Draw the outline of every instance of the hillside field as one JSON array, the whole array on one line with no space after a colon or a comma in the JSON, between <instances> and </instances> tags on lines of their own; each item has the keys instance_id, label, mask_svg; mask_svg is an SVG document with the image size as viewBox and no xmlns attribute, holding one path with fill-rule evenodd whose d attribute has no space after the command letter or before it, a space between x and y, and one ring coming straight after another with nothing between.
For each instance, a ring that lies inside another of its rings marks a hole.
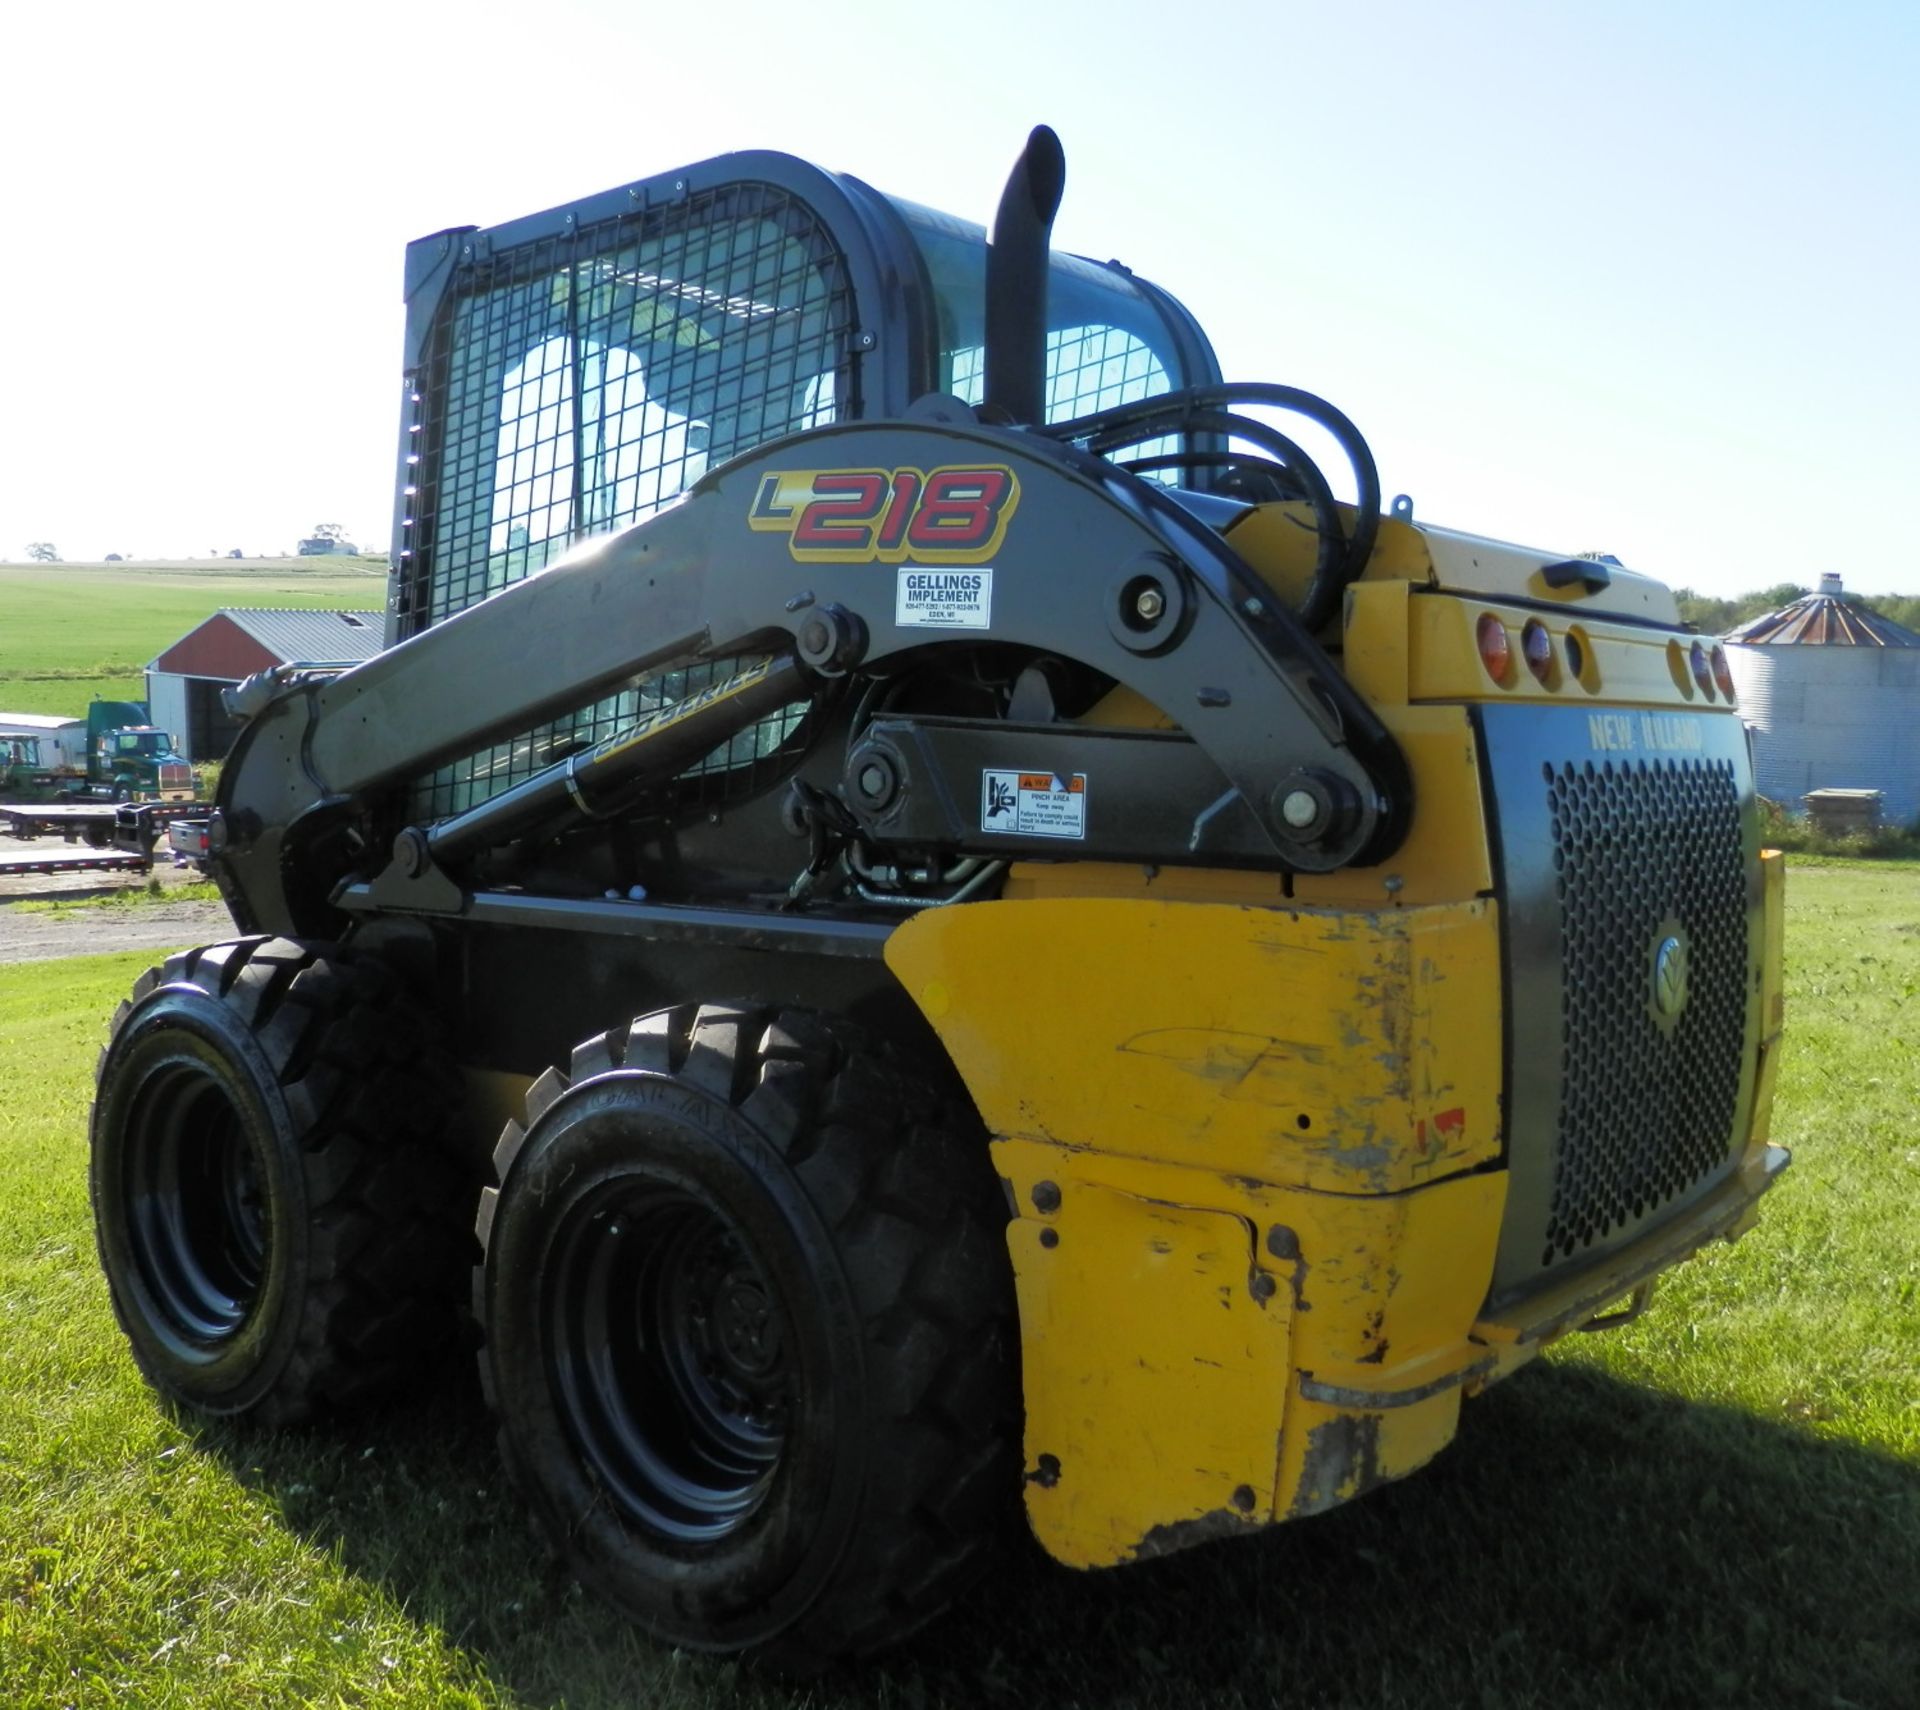
<instances>
[{"instance_id":1,"label":"hillside field","mask_svg":"<svg viewBox=\"0 0 1920 1710\"><path fill-rule=\"evenodd\" d=\"M0 1648L0 1705L30 1707L382 1706L398 1710L1023 1710L1027 1705L1112 1710L1702 1710L1912 1710L1920 1666L1920 1145L1920 866L1794 861L1788 880L1788 1035L1772 1132L1796 1157L1750 1236L1681 1267L1642 1319L1607 1336L1575 1337L1465 1409L1460 1440L1425 1471L1325 1516L1113 1572L1071 1574L1017 1544L994 1579L901 1653L804 1684L648 1643L554 1566L505 1482L467 1358L404 1403L279 1436L175 1415L140 1382L109 1309L88 1215L86 1122L93 1061L112 1011L149 954L0 967Z\"/></svg>"},{"instance_id":2,"label":"hillside field","mask_svg":"<svg viewBox=\"0 0 1920 1710\"><path fill-rule=\"evenodd\" d=\"M386 601L385 560L342 557L148 563L0 566L0 712L83 716L91 697L143 699L145 664L222 606L379 611Z\"/></svg>"}]
</instances>

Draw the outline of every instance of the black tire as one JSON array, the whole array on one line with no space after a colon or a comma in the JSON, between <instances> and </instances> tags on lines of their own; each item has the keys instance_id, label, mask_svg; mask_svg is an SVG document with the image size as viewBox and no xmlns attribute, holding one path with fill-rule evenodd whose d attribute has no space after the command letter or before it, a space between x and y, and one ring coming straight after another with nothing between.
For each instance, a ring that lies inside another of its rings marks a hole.
<instances>
[{"instance_id":1,"label":"black tire","mask_svg":"<svg viewBox=\"0 0 1920 1710\"><path fill-rule=\"evenodd\" d=\"M461 1343L460 1299L474 1252L462 1210L472 1190L444 1141L457 1093L416 1004L380 963L284 939L254 938L185 952L143 975L117 1014L97 1067L90 1180L98 1246L117 1316L143 1374L163 1394L196 1412L283 1427L391 1387Z\"/></svg>"},{"instance_id":2,"label":"black tire","mask_svg":"<svg viewBox=\"0 0 1920 1710\"><path fill-rule=\"evenodd\" d=\"M930 1620L977 1574L1019 1495L1017 1345L1002 1199L976 1118L862 1034L811 1014L689 1006L648 1016L586 1043L529 1089L526 1128L510 1123L495 1153L501 1187L483 1193L478 1228L486 1257L475 1283L483 1384L499 1418L507 1464L548 1537L584 1581L660 1639L694 1649L755 1652L778 1666L807 1669L894 1643Z\"/></svg>"},{"instance_id":3,"label":"black tire","mask_svg":"<svg viewBox=\"0 0 1920 1710\"><path fill-rule=\"evenodd\" d=\"M116 781L112 788L111 799L115 804L131 802L133 794L132 786L124 781Z\"/></svg>"}]
</instances>

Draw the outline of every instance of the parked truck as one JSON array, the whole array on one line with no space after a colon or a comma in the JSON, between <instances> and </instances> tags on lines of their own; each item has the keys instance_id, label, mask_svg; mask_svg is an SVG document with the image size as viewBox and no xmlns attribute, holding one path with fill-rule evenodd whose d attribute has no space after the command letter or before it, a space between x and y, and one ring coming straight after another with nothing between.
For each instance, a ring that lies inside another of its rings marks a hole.
<instances>
[{"instance_id":1,"label":"parked truck","mask_svg":"<svg viewBox=\"0 0 1920 1710\"><path fill-rule=\"evenodd\" d=\"M72 797L120 802L144 800L193 801L196 788L190 764L177 750L172 736L150 724L149 709L145 702L94 700L84 720L20 714L0 714L0 799L41 801Z\"/></svg>"},{"instance_id":2,"label":"parked truck","mask_svg":"<svg viewBox=\"0 0 1920 1710\"><path fill-rule=\"evenodd\" d=\"M152 725L147 703L94 700L88 709L85 793L117 801L140 800L180 801L193 800L195 789L191 765L177 750L172 736Z\"/></svg>"},{"instance_id":3,"label":"parked truck","mask_svg":"<svg viewBox=\"0 0 1920 1710\"><path fill-rule=\"evenodd\" d=\"M36 801L45 799L55 786L55 780L41 757L40 739L36 736L14 733L0 733L0 801L28 800Z\"/></svg>"},{"instance_id":4,"label":"parked truck","mask_svg":"<svg viewBox=\"0 0 1920 1710\"><path fill-rule=\"evenodd\" d=\"M40 771L56 782L85 776L87 744L87 720L50 715L7 713L0 715L0 791L11 795L12 779L17 773L23 782L27 775Z\"/></svg>"}]
</instances>

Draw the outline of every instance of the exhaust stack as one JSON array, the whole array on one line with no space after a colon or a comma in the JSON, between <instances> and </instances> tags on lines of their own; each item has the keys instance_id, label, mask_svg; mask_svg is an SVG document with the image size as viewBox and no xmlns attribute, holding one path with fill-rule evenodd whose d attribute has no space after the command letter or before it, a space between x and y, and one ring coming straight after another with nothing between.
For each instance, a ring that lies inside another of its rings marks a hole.
<instances>
[{"instance_id":1,"label":"exhaust stack","mask_svg":"<svg viewBox=\"0 0 1920 1710\"><path fill-rule=\"evenodd\" d=\"M993 415L1016 423L1039 424L1045 420L1046 382L1047 283L1051 228L1064 190L1065 165L1063 147L1051 127L1035 126L1009 177L994 219L987 261L984 372L984 408Z\"/></svg>"}]
</instances>

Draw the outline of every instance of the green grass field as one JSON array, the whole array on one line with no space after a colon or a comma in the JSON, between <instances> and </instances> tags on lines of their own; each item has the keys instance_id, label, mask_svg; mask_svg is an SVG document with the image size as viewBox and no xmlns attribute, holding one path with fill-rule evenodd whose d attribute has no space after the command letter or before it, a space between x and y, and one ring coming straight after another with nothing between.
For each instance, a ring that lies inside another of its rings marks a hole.
<instances>
[{"instance_id":1,"label":"green grass field","mask_svg":"<svg viewBox=\"0 0 1920 1710\"><path fill-rule=\"evenodd\" d=\"M110 565L0 566L0 712L83 716L91 697L144 699L144 665L216 609L237 606L319 609L380 609L384 606L386 570L383 561L355 558L294 559Z\"/></svg>"},{"instance_id":2,"label":"green grass field","mask_svg":"<svg viewBox=\"0 0 1920 1710\"><path fill-rule=\"evenodd\" d=\"M459 1370L414 1402L313 1435L263 1436L171 1418L137 1379L110 1314L93 1254L84 1183L88 1078L108 1013L146 957L0 969L0 1703L16 1710L77 1706L660 1706L1239 1706L1502 1707L1781 1706L1821 1710L1912 1710L1920 1677L1920 916L1920 869L1829 864L1790 872L1789 1042L1774 1127L1797 1160L1751 1237L1685 1267L1629 1330L1573 1341L1468 1408L1460 1441L1422 1474L1324 1518L1114 1573L1074 1576L1022 1548L988 1586L898 1658L795 1690L730 1664L655 1649L578 1591L530 1538L498 1472L472 1380Z\"/></svg>"}]
</instances>

